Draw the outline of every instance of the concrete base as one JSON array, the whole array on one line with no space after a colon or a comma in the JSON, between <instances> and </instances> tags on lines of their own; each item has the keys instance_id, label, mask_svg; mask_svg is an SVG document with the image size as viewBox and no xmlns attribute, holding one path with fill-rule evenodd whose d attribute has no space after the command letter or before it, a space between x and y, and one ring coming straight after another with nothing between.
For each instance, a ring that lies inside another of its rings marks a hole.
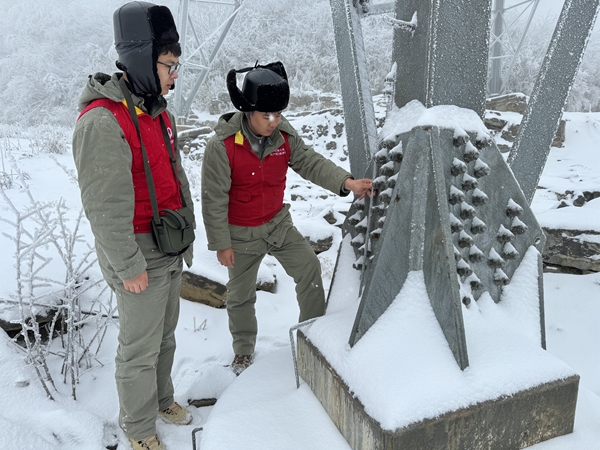
<instances>
[{"instance_id":1,"label":"concrete base","mask_svg":"<svg viewBox=\"0 0 600 450\"><path fill-rule=\"evenodd\" d=\"M467 408L449 412L435 418L426 419L393 431L383 430L379 424L366 413L363 406L315 346L298 330L298 368L300 375L310 387L353 450L462 450L466 449L473 450L508 450L524 448L546 440L572 432L573 428L579 380L577 375L543 384L530 389L473 405Z\"/></svg>"}]
</instances>

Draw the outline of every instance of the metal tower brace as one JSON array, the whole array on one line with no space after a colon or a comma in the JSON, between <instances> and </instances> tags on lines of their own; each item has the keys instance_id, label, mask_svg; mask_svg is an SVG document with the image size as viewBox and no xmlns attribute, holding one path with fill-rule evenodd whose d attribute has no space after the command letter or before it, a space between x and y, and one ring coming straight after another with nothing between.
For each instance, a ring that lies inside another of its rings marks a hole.
<instances>
[{"instance_id":1,"label":"metal tower brace","mask_svg":"<svg viewBox=\"0 0 600 450\"><path fill-rule=\"evenodd\" d=\"M461 302L467 305L476 300L486 291L496 303L501 300L503 287L510 283L525 254L534 246L538 253L538 293L540 301L540 344L545 346L541 254L546 239L519 186L496 146L490 140L466 135L460 130L423 126L399 135L392 150L377 152L374 163L378 177L376 183L387 183L388 187L375 198L369 215L356 201L350 209L345 227L352 237L350 245L369 249L364 255L359 251L354 266L365 267L362 281L363 293L349 342L352 347L386 310L399 293L410 271L423 271L427 292L437 319L459 366L463 369L469 365L461 307ZM370 233L366 221L378 224L381 228ZM394 156L401 148L403 155L401 162Z\"/></svg>"},{"instance_id":2,"label":"metal tower brace","mask_svg":"<svg viewBox=\"0 0 600 450\"><path fill-rule=\"evenodd\" d=\"M506 88L506 81L512 72L515 62L524 42L540 0L525 0L516 5L505 7L505 0L495 0L492 21L491 41L490 50L490 63L491 71L488 89L488 94L493 95L499 95L504 93ZM525 28L522 34L516 49L513 51L501 41L504 36L530 7L531 7ZM519 15L510 24L506 25L504 15L506 11L523 6L526 5ZM502 75L502 60L510 58L510 62L507 70Z\"/></svg>"},{"instance_id":3,"label":"metal tower brace","mask_svg":"<svg viewBox=\"0 0 600 450\"><path fill-rule=\"evenodd\" d=\"M358 178L367 177L366 171L372 155L376 149L377 134L375 117L361 28L360 17L365 2L353 0L330 0L336 45L347 137L351 172Z\"/></svg>"},{"instance_id":4,"label":"metal tower brace","mask_svg":"<svg viewBox=\"0 0 600 450\"><path fill-rule=\"evenodd\" d=\"M491 8L490 1L474 0L396 0L396 17L405 20L414 15L416 10L418 25L414 33L407 33L397 28L394 33L393 52L393 61L397 63L396 90L396 105L400 108L416 98L426 107L441 105L453 105L474 110L482 117L485 110L485 99L487 80Z\"/></svg>"},{"instance_id":5,"label":"metal tower brace","mask_svg":"<svg viewBox=\"0 0 600 450\"><path fill-rule=\"evenodd\" d=\"M220 49L234 21L243 5L243 0L222 1L216 0L193 0L198 3L221 5L234 8L232 13L202 41L196 32L193 21L189 14L189 6L190 0L181 0L180 6L179 25L180 40L183 48L184 63L179 74L179 82L176 83L173 107L177 117L187 117L195 97L206 78L214 60ZM184 98L183 88L183 79L189 76L195 76L195 81L186 98ZM216 34L220 32L216 44L207 56L204 48L207 44ZM190 45L188 37L188 29L191 29L195 46ZM194 59L200 59L200 63L195 63Z\"/></svg>"},{"instance_id":6,"label":"metal tower brace","mask_svg":"<svg viewBox=\"0 0 600 450\"><path fill-rule=\"evenodd\" d=\"M518 133L508 158L508 162L527 200L531 204L550 150L551 144L559 123L563 109L577 73L598 13L599 0L566 0L535 85Z\"/></svg>"}]
</instances>

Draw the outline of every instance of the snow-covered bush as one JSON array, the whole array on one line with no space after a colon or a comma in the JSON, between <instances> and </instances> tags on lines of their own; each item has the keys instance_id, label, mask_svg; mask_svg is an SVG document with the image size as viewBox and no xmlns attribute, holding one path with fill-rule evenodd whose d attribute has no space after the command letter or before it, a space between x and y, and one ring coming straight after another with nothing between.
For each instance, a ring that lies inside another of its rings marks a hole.
<instances>
[{"instance_id":1,"label":"snow-covered bush","mask_svg":"<svg viewBox=\"0 0 600 450\"><path fill-rule=\"evenodd\" d=\"M12 339L23 352L25 362L33 367L49 398L53 398L56 391L55 376L49 370L48 358L62 358L61 374L64 383L70 385L71 395L76 399L76 387L82 372L92 367L94 359L102 343L107 325L112 321L115 308L105 286L101 287L101 279L91 279L87 273L95 261L95 250L85 242L80 232L80 224L83 216L82 212L73 220L64 201L39 202L34 199L28 186L26 175L20 171L10 152L6 152L5 158L10 160L11 172L16 175L15 185L20 193L24 192L28 200L26 204L13 200L11 186L0 186L0 197L3 212L0 221L3 225L0 235L15 249L10 256L9 247L4 247L7 257L12 256L14 263L14 291L8 293L5 298L0 297L0 305L11 322L20 324L21 331ZM39 317L47 317L46 325L40 325ZM58 256L58 261L52 260Z\"/></svg>"}]
</instances>

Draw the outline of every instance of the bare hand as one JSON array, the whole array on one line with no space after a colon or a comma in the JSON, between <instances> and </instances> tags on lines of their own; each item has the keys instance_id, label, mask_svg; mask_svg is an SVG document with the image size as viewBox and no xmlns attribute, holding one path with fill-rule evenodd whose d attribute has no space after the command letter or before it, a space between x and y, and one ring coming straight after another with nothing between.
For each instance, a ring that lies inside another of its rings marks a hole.
<instances>
[{"instance_id":1,"label":"bare hand","mask_svg":"<svg viewBox=\"0 0 600 450\"><path fill-rule=\"evenodd\" d=\"M351 178L347 178L344 183L344 188L350 191L359 196L359 200L364 198L366 195L371 196L372 183L371 179L366 178L355 180Z\"/></svg>"},{"instance_id":2,"label":"bare hand","mask_svg":"<svg viewBox=\"0 0 600 450\"><path fill-rule=\"evenodd\" d=\"M125 290L136 293L140 293L146 289L148 285L148 275L145 269L141 274L132 279L123 281L124 286Z\"/></svg>"},{"instance_id":3,"label":"bare hand","mask_svg":"<svg viewBox=\"0 0 600 450\"><path fill-rule=\"evenodd\" d=\"M220 250L217 251L217 258L220 264L224 266L229 268L233 268L234 262L234 253L232 248L231 247L226 249Z\"/></svg>"}]
</instances>

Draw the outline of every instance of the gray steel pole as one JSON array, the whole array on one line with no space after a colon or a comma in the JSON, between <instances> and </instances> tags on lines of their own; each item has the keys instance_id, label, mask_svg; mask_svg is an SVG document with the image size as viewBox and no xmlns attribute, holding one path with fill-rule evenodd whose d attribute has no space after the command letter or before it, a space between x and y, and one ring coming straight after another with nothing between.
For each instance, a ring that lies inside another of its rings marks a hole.
<instances>
[{"instance_id":1,"label":"gray steel pole","mask_svg":"<svg viewBox=\"0 0 600 450\"><path fill-rule=\"evenodd\" d=\"M398 29L394 31L393 51L392 58L397 64L396 91L396 104L399 108L416 99L427 107L439 105L454 105L476 111L480 116L484 115L488 67L491 6L490 1L474 0L396 0L396 19L409 20L416 13L418 25L413 33Z\"/></svg>"},{"instance_id":2,"label":"gray steel pole","mask_svg":"<svg viewBox=\"0 0 600 450\"><path fill-rule=\"evenodd\" d=\"M559 18L557 25L527 107L518 133L508 158L508 162L527 200L531 204L542 172L547 160L553 138L555 134L567 99L576 75L598 13L599 0L566 0Z\"/></svg>"},{"instance_id":3,"label":"gray steel pole","mask_svg":"<svg viewBox=\"0 0 600 450\"><path fill-rule=\"evenodd\" d=\"M358 8L363 5L353 6L354 0L330 0L336 45L342 95L351 172L358 178L367 176L366 171L372 155L376 149L376 123L368 74Z\"/></svg>"}]
</instances>

